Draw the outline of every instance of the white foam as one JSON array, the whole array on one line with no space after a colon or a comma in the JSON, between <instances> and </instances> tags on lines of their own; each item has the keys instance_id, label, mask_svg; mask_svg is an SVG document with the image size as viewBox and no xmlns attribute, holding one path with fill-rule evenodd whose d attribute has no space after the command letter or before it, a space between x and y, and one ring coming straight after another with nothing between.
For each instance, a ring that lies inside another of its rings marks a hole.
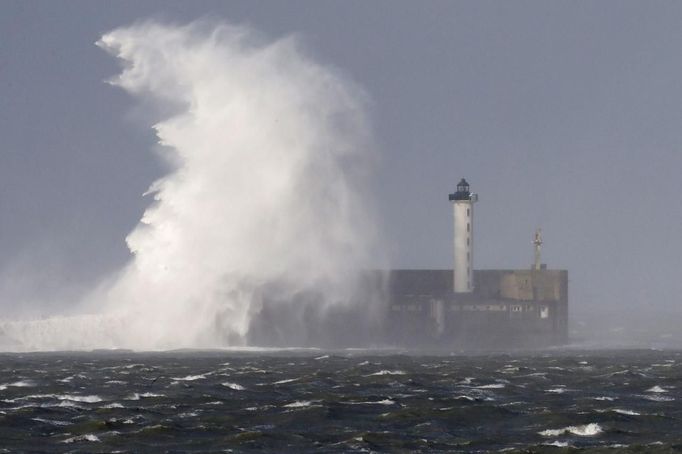
<instances>
[{"instance_id":1,"label":"white foam","mask_svg":"<svg viewBox=\"0 0 682 454\"><path fill-rule=\"evenodd\" d=\"M71 424L70 422L66 421L53 420L41 418L31 418L35 421L42 422L58 426L66 426Z\"/></svg>"},{"instance_id":2,"label":"white foam","mask_svg":"<svg viewBox=\"0 0 682 454\"><path fill-rule=\"evenodd\" d=\"M107 404L102 407L103 408L111 409L118 408L124 408L124 406L122 404L114 402L114 403Z\"/></svg>"},{"instance_id":3,"label":"white foam","mask_svg":"<svg viewBox=\"0 0 682 454\"><path fill-rule=\"evenodd\" d=\"M492 384L477 386L474 388L478 389L500 389L505 388L506 385L501 383L494 383L496 384Z\"/></svg>"},{"instance_id":4,"label":"white foam","mask_svg":"<svg viewBox=\"0 0 682 454\"><path fill-rule=\"evenodd\" d=\"M221 385L227 387L233 390L240 391L246 390L245 389L243 386L236 383L225 382Z\"/></svg>"},{"instance_id":5,"label":"white foam","mask_svg":"<svg viewBox=\"0 0 682 454\"><path fill-rule=\"evenodd\" d=\"M633 416L637 416L642 415L639 413L631 410L623 409L612 409L612 411L619 414Z\"/></svg>"},{"instance_id":6,"label":"white foam","mask_svg":"<svg viewBox=\"0 0 682 454\"><path fill-rule=\"evenodd\" d=\"M172 379L178 381L194 381L204 379L206 378L205 374L201 374L197 375L190 375L180 378L173 377Z\"/></svg>"},{"instance_id":7,"label":"white foam","mask_svg":"<svg viewBox=\"0 0 682 454\"><path fill-rule=\"evenodd\" d=\"M290 296L313 290L320 296L320 307L353 301L362 269L383 267L381 238L368 190L376 151L371 136L364 93L338 69L317 63L293 35L271 40L247 26L208 20L173 26L148 19L104 34L96 44L121 62L122 72L109 80L152 108L143 123L152 125L159 145L152 148L162 157L167 173L149 187L149 206L135 228L125 239L131 253L129 262L86 296L82 306L97 314L54 318L34 323L0 323L1 332L21 350L116 348L157 349L225 346L227 337L241 345L269 285Z\"/></svg>"},{"instance_id":8,"label":"white foam","mask_svg":"<svg viewBox=\"0 0 682 454\"><path fill-rule=\"evenodd\" d=\"M407 374L404 371L400 370L380 370L380 371L367 375L367 377L372 376L393 375L403 375Z\"/></svg>"},{"instance_id":9,"label":"white foam","mask_svg":"<svg viewBox=\"0 0 682 454\"><path fill-rule=\"evenodd\" d=\"M672 397L660 394L654 394L652 395L646 395L642 396L644 399L655 402L670 402L676 400Z\"/></svg>"},{"instance_id":10,"label":"white foam","mask_svg":"<svg viewBox=\"0 0 682 454\"><path fill-rule=\"evenodd\" d=\"M84 407L80 405L79 405L75 402L68 400L63 400L65 401L61 401L57 404L42 404L41 407L51 407L55 406L57 407L76 408L83 409Z\"/></svg>"},{"instance_id":11,"label":"white foam","mask_svg":"<svg viewBox=\"0 0 682 454\"><path fill-rule=\"evenodd\" d=\"M543 445L549 446L560 447L567 447L569 446L568 442L564 442L556 440L556 441L551 442L547 443L543 443Z\"/></svg>"},{"instance_id":12,"label":"white foam","mask_svg":"<svg viewBox=\"0 0 682 454\"><path fill-rule=\"evenodd\" d=\"M294 382L300 380L300 378L294 378L290 379L285 379L274 382L272 384L278 385L279 384L284 384Z\"/></svg>"},{"instance_id":13,"label":"white foam","mask_svg":"<svg viewBox=\"0 0 682 454\"><path fill-rule=\"evenodd\" d=\"M654 393L667 393L668 391L657 385L654 386L646 390L645 392Z\"/></svg>"},{"instance_id":14,"label":"white foam","mask_svg":"<svg viewBox=\"0 0 682 454\"><path fill-rule=\"evenodd\" d=\"M77 436L69 438L68 438L62 441L62 443L70 443L82 441L96 442L100 442L100 440L96 435L92 434L86 434L84 435Z\"/></svg>"},{"instance_id":15,"label":"white foam","mask_svg":"<svg viewBox=\"0 0 682 454\"><path fill-rule=\"evenodd\" d=\"M0 390L5 390L9 387L32 387L36 386L35 382L34 382L30 380L20 380L22 381L17 381L12 383L4 384L0 385Z\"/></svg>"},{"instance_id":16,"label":"white foam","mask_svg":"<svg viewBox=\"0 0 682 454\"><path fill-rule=\"evenodd\" d=\"M307 407L311 405L313 401L297 401L284 405L285 408L298 408Z\"/></svg>"},{"instance_id":17,"label":"white foam","mask_svg":"<svg viewBox=\"0 0 682 454\"><path fill-rule=\"evenodd\" d=\"M382 399L384 400L376 401L361 401L353 402L355 401L347 402L343 402L343 403L351 405L394 405L397 403L393 400L389 399Z\"/></svg>"},{"instance_id":18,"label":"white foam","mask_svg":"<svg viewBox=\"0 0 682 454\"><path fill-rule=\"evenodd\" d=\"M85 403L95 403L104 401L100 396L94 395L87 395L83 396L79 395L66 394L64 395L57 395L56 398L63 401L69 401Z\"/></svg>"},{"instance_id":19,"label":"white foam","mask_svg":"<svg viewBox=\"0 0 682 454\"><path fill-rule=\"evenodd\" d=\"M369 403L377 405L395 405L396 403L396 402L390 399L385 399L380 401L367 402Z\"/></svg>"},{"instance_id":20,"label":"white foam","mask_svg":"<svg viewBox=\"0 0 682 454\"><path fill-rule=\"evenodd\" d=\"M265 406L257 407L248 407L243 409L246 411L251 411L266 410L274 407L271 405L263 405Z\"/></svg>"},{"instance_id":21,"label":"white foam","mask_svg":"<svg viewBox=\"0 0 682 454\"><path fill-rule=\"evenodd\" d=\"M567 389L558 387L559 388L553 388L545 390L545 392L550 393L561 394L566 392L566 390Z\"/></svg>"},{"instance_id":22,"label":"white foam","mask_svg":"<svg viewBox=\"0 0 682 454\"><path fill-rule=\"evenodd\" d=\"M36 385L34 381L30 380L22 380L7 384L7 386L12 387L35 387Z\"/></svg>"},{"instance_id":23,"label":"white foam","mask_svg":"<svg viewBox=\"0 0 682 454\"><path fill-rule=\"evenodd\" d=\"M9 399L4 399L1 401L8 403L13 403L19 401L29 400L44 399L55 399L59 396L55 394L31 394L33 395L20 396L15 398Z\"/></svg>"},{"instance_id":24,"label":"white foam","mask_svg":"<svg viewBox=\"0 0 682 454\"><path fill-rule=\"evenodd\" d=\"M549 429L539 432L538 432L541 436L548 437L553 437L562 435L567 434L571 434L579 436L594 436L599 434L603 432L603 430L599 424L595 423L589 423L589 424L578 426L569 426L564 428L558 429Z\"/></svg>"},{"instance_id":25,"label":"white foam","mask_svg":"<svg viewBox=\"0 0 682 454\"><path fill-rule=\"evenodd\" d=\"M615 399L616 398L605 396L597 396L599 397L595 397L594 400L601 401L614 401Z\"/></svg>"},{"instance_id":26,"label":"white foam","mask_svg":"<svg viewBox=\"0 0 682 454\"><path fill-rule=\"evenodd\" d=\"M142 398L150 398L161 397L165 397L165 395L163 394L148 392L144 392L146 393L133 393L126 397L125 400L139 400Z\"/></svg>"}]
</instances>

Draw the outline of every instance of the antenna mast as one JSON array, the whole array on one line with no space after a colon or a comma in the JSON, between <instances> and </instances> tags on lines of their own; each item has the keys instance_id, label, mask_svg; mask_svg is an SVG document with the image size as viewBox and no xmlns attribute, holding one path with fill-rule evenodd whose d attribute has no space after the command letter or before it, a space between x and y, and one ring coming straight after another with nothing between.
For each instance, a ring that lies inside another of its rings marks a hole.
<instances>
[{"instance_id":1,"label":"antenna mast","mask_svg":"<svg viewBox=\"0 0 682 454\"><path fill-rule=\"evenodd\" d=\"M537 270L541 270L541 245L543 244L541 232L541 228L537 228L535 234L533 243L534 245L534 258L535 256L534 269Z\"/></svg>"}]
</instances>

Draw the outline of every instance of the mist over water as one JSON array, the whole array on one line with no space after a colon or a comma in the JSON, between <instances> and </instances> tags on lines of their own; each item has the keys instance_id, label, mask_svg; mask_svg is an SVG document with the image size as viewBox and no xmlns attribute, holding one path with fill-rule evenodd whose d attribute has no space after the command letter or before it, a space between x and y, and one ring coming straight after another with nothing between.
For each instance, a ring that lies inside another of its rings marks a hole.
<instances>
[{"instance_id":1,"label":"mist over water","mask_svg":"<svg viewBox=\"0 0 682 454\"><path fill-rule=\"evenodd\" d=\"M113 347L154 348L234 346L244 344L250 326L267 301L289 302L304 294L315 294L316 311L353 304L362 272L379 265L376 228L368 192L368 178L374 159L362 91L337 71L311 60L294 36L270 41L249 28L221 23L197 22L182 27L148 21L104 34L96 44L121 62L124 69L109 82L129 93L157 117L152 119L159 146L156 153L169 164L169 173L152 184L147 194L154 199L126 241L132 256L128 265L114 276L110 276L84 299L83 315L2 325L5 333L20 348L47 349Z\"/></svg>"}]
</instances>

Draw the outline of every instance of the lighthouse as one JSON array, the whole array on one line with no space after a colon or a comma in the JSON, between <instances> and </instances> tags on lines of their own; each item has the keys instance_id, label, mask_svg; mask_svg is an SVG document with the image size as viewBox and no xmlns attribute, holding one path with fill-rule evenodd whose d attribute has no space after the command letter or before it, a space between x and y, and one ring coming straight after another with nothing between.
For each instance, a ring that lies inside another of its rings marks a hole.
<instances>
[{"instance_id":1,"label":"lighthouse","mask_svg":"<svg viewBox=\"0 0 682 454\"><path fill-rule=\"evenodd\" d=\"M453 203L454 221L454 264L453 289L455 293L468 293L473 292L473 205L478 199L477 195L471 193L469 184L463 177L457 185L457 189L455 193L449 194L449 200Z\"/></svg>"}]
</instances>

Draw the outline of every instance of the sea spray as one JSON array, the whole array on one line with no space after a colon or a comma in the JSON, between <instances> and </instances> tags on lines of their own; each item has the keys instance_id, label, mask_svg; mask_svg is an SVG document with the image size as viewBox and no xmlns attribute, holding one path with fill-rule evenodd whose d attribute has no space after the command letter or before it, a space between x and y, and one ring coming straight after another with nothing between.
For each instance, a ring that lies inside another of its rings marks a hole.
<instances>
[{"instance_id":1,"label":"sea spray","mask_svg":"<svg viewBox=\"0 0 682 454\"><path fill-rule=\"evenodd\" d=\"M126 240L132 256L128 265L87 297L84 311L104 314L95 317L97 336L82 335L80 346L74 345L74 333L67 335L69 348L120 347L142 348L211 347L243 344L252 320L269 294L284 302L305 293L314 294L316 305L350 304L361 271L376 267L377 231L368 201L367 177L374 161L363 92L336 71L309 58L295 36L269 41L247 27L202 21L183 26L146 22L106 33L96 44L121 61L123 71L109 82L133 95L157 115L153 128L159 141L158 154L169 164L170 172L149 187L154 200ZM58 334L31 343L33 348L52 349L64 348Z\"/></svg>"}]
</instances>

